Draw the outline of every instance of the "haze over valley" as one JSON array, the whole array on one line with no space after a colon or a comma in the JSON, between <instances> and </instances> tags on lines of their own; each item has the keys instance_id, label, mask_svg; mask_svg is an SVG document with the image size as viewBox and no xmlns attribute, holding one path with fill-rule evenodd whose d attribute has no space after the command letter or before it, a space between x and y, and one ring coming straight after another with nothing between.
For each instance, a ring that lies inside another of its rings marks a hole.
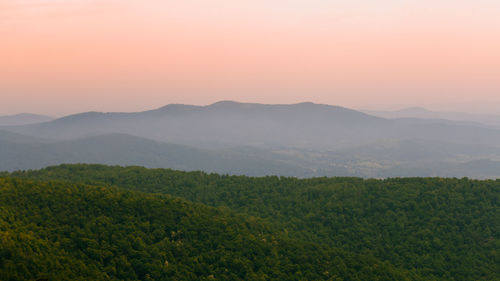
<instances>
[{"instance_id":1,"label":"haze over valley","mask_svg":"<svg viewBox=\"0 0 500 281\"><path fill-rule=\"evenodd\" d=\"M494 178L500 176L500 131L492 124L480 123L476 120L462 120L411 117L383 118L342 107L310 103L283 105L256 104L222 101L206 106L172 104L153 110L129 113L114 113L90 112L77 114L35 124L0 126L1 157L0 170L8 171L39 168L64 163L95 163L115 165L136 165L154 168L168 168L255 176L274 175L303 177L322 176L352 176L380 178L402 176L434 176L484 178Z\"/></svg>"}]
</instances>

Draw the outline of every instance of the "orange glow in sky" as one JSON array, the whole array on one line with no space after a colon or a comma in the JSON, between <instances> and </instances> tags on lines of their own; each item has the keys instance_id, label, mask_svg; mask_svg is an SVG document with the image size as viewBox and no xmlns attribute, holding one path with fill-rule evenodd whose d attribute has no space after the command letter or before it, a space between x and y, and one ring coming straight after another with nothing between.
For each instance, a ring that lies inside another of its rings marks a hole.
<instances>
[{"instance_id":1,"label":"orange glow in sky","mask_svg":"<svg viewBox=\"0 0 500 281\"><path fill-rule=\"evenodd\" d=\"M206 104L221 100L269 103L290 103L306 101L340 105L355 108L395 108L409 106L479 105L476 111L486 104L498 106L486 109L500 111L500 0L453 1L351 0L338 1L316 0L212 0L141 0L1 0L0 8L0 114L29 112L59 115L88 110L111 111L133 111L154 108L170 103Z\"/></svg>"}]
</instances>

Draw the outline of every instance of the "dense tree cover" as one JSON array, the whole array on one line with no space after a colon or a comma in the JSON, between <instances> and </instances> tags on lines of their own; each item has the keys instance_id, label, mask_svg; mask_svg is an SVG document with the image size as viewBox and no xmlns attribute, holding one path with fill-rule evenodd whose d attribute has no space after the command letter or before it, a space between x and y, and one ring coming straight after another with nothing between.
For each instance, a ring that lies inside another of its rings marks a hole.
<instances>
[{"instance_id":1,"label":"dense tree cover","mask_svg":"<svg viewBox=\"0 0 500 281\"><path fill-rule=\"evenodd\" d=\"M324 178L302 179L279 177L267 177L257 178L155 169L111 167L96 165L64 165L36 171L14 173L13 176L43 179L54 179L119 186L144 192L169 194L213 206L225 206L234 211L270 220L276 226L285 230L289 236L300 241L319 242L330 247L337 247L366 256L373 256L400 268L415 272L427 278L435 278L441 280L500 280L500 180L479 180L432 178L398 178L382 180L364 180L357 178Z\"/></svg>"},{"instance_id":2,"label":"dense tree cover","mask_svg":"<svg viewBox=\"0 0 500 281\"><path fill-rule=\"evenodd\" d=\"M226 208L215 208L166 195L149 194L110 187L102 187L56 181L42 181L4 177L0 181L0 281L45 279L52 280L424 280L415 273L397 269L387 263L366 256L354 254L320 245L291 239L264 220L234 213Z\"/></svg>"}]
</instances>

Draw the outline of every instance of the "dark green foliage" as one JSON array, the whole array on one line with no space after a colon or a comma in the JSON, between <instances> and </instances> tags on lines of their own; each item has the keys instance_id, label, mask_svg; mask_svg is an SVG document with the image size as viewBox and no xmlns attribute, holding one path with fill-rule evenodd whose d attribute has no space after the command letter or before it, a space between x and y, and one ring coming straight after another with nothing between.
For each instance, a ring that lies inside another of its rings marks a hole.
<instances>
[{"instance_id":1,"label":"dark green foliage","mask_svg":"<svg viewBox=\"0 0 500 281\"><path fill-rule=\"evenodd\" d=\"M500 181L482 181L465 179L416 178L377 180L364 180L356 178L318 178L301 180L294 178L272 177L257 178L238 176L228 176L195 172L182 172L160 169L149 170L137 167L124 168L95 165L63 165L38 171L13 174L20 177L32 177L42 179L55 179L120 186L144 192L169 194L213 206L225 206L234 211L270 220L278 228L285 229L289 237L302 241L317 243L333 248L340 248L365 256L373 256L400 268L415 272L424 277L442 280L500 280Z\"/></svg>"},{"instance_id":2,"label":"dark green foliage","mask_svg":"<svg viewBox=\"0 0 500 281\"><path fill-rule=\"evenodd\" d=\"M214 208L165 195L145 193L72 183L9 178L0 178L0 281L45 279L50 280L309 280L422 280L414 273L401 270L374 258L288 238L264 220L234 213L226 208Z\"/></svg>"}]
</instances>

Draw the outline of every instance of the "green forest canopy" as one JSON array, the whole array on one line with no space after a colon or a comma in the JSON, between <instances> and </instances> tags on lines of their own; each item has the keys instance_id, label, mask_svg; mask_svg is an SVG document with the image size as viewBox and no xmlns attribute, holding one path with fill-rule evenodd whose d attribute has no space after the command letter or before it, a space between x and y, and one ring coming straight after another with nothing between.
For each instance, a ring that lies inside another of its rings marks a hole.
<instances>
[{"instance_id":1,"label":"green forest canopy","mask_svg":"<svg viewBox=\"0 0 500 281\"><path fill-rule=\"evenodd\" d=\"M302 179L279 177L258 178L143 168L94 165L62 165L40 170L8 174L2 183L2 198L7 194L15 199L2 199L2 235L16 250L22 239L30 239L35 245L42 244L61 260L70 263L80 262L86 267L79 272L106 272L103 278L163 280L167 277L199 279L213 277L219 280L244 279L311 280L400 280L404 276L410 280L500 280L500 181L433 178L413 178L378 180L365 180L357 178L324 178ZM166 255L175 253L166 241L177 228L184 233L199 233L189 238L191 250L178 252L180 256L169 256L168 270L158 265ZM85 239L98 240L91 249L110 252L108 259L87 253L87 244L75 250L75 233L82 233ZM131 262L133 254L126 245L135 237L140 237L148 252L160 253L155 257L145 253ZM225 263L222 271L220 260L224 255L236 256L246 264L245 270L234 270ZM6 249L11 258L2 258L2 270L19 271L12 269L14 257L23 260L34 255L16 256L17 251ZM143 227L144 222L162 231L153 239ZM119 256L129 262L130 273L117 268ZM100 229L85 226L102 217L106 218ZM24 269L31 274L54 272L45 264L45 270ZM196 259L205 270L197 270L191 259ZM113 229L109 237L99 238L108 229ZM41 217L37 221L29 215L30 210ZM227 221L226 229L220 226L220 220ZM163 213L172 213L171 217L182 217L176 221ZM73 271L64 276L81 276ZM135 264L150 264L141 269ZM175 269L170 262L177 258ZM234 236L241 239L236 244ZM28 232L31 236L22 238Z\"/></svg>"}]
</instances>

